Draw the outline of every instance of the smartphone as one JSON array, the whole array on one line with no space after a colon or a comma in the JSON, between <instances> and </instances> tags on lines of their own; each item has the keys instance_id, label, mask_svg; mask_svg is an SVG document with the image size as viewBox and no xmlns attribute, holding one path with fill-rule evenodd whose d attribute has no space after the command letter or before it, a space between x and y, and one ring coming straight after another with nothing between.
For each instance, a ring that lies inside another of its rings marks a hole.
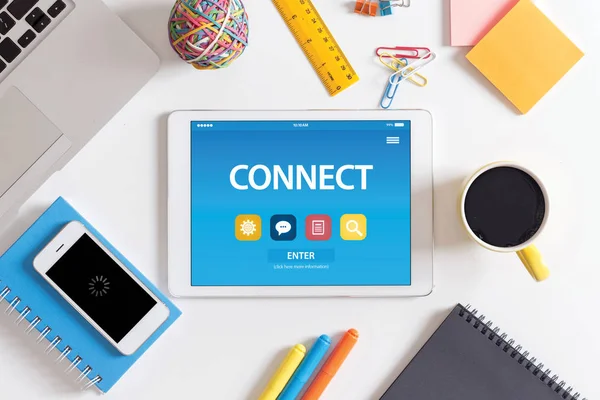
<instances>
[{"instance_id":1,"label":"smartphone","mask_svg":"<svg viewBox=\"0 0 600 400\"><path fill-rule=\"evenodd\" d=\"M125 355L131 355L166 321L170 313L168 307L162 302L105 247L80 222L74 221L67 224L33 260L34 269L40 273L44 279L120 352Z\"/></svg>"}]
</instances>

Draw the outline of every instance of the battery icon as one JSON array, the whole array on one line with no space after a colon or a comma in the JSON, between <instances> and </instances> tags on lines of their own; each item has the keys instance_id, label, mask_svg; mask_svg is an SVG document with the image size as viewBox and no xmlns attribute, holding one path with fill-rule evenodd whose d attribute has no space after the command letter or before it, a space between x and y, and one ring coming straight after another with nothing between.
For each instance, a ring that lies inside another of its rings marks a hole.
<instances>
[{"instance_id":1,"label":"battery icon","mask_svg":"<svg viewBox=\"0 0 600 400\"><path fill-rule=\"evenodd\" d=\"M403 127L406 125L403 123L396 123L395 122L394 127Z\"/></svg>"}]
</instances>

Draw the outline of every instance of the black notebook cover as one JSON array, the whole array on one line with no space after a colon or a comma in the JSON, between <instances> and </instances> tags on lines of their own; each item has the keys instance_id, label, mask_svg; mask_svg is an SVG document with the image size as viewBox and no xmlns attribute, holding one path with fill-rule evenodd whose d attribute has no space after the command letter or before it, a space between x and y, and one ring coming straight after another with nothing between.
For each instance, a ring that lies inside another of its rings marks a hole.
<instances>
[{"instance_id":1,"label":"black notebook cover","mask_svg":"<svg viewBox=\"0 0 600 400\"><path fill-rule=\"evenodd\" d=\"M528 352L522 353L520 346L514 346L514 340L506 341L506 334L499 335L498 328L491 328L491 322L485 323L484 317L476 318L477 311L471 312L461 305L457 305L451 313L381 398L381 400L556 400L564 399L571 400L579 399L579 393L571 394L572 390L548 370L543 370L543 364L536 365L536 359L528 359Z\"/></svg>"}]
</instances>

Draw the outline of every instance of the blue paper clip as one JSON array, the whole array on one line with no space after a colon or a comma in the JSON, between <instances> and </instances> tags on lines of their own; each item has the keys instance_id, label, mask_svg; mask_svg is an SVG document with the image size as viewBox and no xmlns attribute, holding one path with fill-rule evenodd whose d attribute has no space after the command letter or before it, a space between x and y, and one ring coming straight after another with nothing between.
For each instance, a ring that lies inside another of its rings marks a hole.
<instances>
[{"instance_id":1,"label":"blue paper clip","mask_svg":"<svg viewBox=\"0 0 600 400\"><path fill-rule=\"evenodd\" d=\"M389 77L384 94L381 100L380 105L383 109L389 109L391 106L396 95L397 90L399 85L404 78L401 74L394 73ZM400 59L407 64L409 62L405 59Z\"/></svg>"}]
</instances>

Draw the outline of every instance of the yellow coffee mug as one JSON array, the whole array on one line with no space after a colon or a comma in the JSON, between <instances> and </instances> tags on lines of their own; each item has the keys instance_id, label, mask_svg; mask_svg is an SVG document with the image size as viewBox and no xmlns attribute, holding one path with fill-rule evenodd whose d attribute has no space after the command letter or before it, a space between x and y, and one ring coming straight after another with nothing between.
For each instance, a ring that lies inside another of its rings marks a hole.
<instances>
[{"instance_id":1,"label":"yellow coffee mug","mask_svg":"<svg viewBox=\"0 0 600 400\"><path fill-rule=\"evenodd\" d=\"M481 168L465 181L459 203L461 220L469 236L477 243L487 249L498 252L516 252L526 269L536 281L542 281L548 278L550 274L549 270L544 263L540 252L533 244L545 228L549 215L549 197L545 186L538 176L528 169L514 162L495 162ZM534 192L537 199L535 231L527 230L522 243L512 242L500 245L487 237L481 230L509 230L509 225L520 218L515 215L513 219L502 217L502 212L525 207L517 206L518 202L533 200L524 198ZM544 213L540 223L539 216L543 208ZM467 205L471 210L466 210ZM499 210L497 214L493 212ZM535 187L534 182L539 188Z\"/></svg>"}]
</instances>

